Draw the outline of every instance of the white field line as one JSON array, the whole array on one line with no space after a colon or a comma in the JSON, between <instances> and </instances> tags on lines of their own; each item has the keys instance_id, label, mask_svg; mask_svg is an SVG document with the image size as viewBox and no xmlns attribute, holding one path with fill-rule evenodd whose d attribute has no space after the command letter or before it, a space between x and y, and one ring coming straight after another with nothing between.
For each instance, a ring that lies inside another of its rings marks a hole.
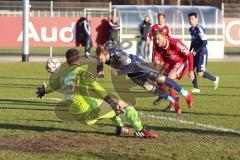
<instances>
[{"instance_id":1,"label":"white field line","mask_svg":"<svg viewBox=\"0 0 240 160\"><path fill-rule=\"evenodd\" d=\"M219 131L226 132L236 133L240 135L240 131L232 129L226 128L221 127L209 124L196 122L184 120L170 117L161 116L151 115L140 113L138 114L143 115L150 117L149 118L159 119L160 120L175 122L189 125L190 125L206 128Z\"/></svg>"},{"instance_id":2,"label":"white field line","mask_svg":"<svg viewBox=\"0 0 240 160\"><path fill-rule=\"evenodd\" d=\"M218 131L225 132L235 133L240 135L240 131L232 129L221 127L209 124L196 122L184 120L171 117L159 116L149 114L145 114L140 112L139 115L143 115L148 117L151 118L167 121L175 122L184 124L196 126L210 129ZM1 99L9 99L9 100L13 99L22 100L20 99L33 100L39 100L39 98L1 98L0 99L1 102ZM49 100L60 101L63 99L59 98L43 98L43 100Z\"/></svg>"}]
</instances>

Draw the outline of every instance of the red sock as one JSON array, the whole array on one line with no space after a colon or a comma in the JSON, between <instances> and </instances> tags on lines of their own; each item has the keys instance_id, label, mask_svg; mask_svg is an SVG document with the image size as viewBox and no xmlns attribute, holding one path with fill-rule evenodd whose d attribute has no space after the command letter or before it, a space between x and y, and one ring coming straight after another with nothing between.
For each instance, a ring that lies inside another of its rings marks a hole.
<instances>
[{"instance_id":1,"label":"red sock","mask_svg":"<svg viewBox=\"0 0 240 160\"><path fill-rule=\"evenodd\" d=\"M170 88L170 92L169 90L170 94L170 96L172 96L174 98L178 97L177 96L177 91L174 89Z\"/></svg>"},{"instance_id":2,"label":"red sock","mask_svg":"<svg viewBox=\"0 0 240 160\"><path fill-rule=\"evenodd\" d=\"M170 96L174 98L174 100L177 96L177 91L174 89L170 88L169 93L170 91ZM174 102L173 104L171 101L169 106L171 107L175 107Z\"/></svg>"}]
</instances>

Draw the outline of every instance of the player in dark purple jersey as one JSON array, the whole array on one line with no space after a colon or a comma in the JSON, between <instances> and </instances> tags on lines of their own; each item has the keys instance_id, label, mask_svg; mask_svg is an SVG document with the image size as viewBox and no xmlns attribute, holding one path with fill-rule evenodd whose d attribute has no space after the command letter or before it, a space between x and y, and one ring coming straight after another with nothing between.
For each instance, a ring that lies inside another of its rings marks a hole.
<instances>
[{"instance_id":1,"label":"player in dark purple jersey","mask_svg":"<svg viewBox=\"0 0 240 160\"><path fill-rule=\"evenodd\" d=\"M215 90L218 88L219 84L219 77L215 76L214 76L208 72L206 72L207 61L208 57L207 42L207 36L203 27L199 24L198 23L197 13L193 12L188 15L190 26L189 31L191 35L191 43L190 50L193 51L194 57L194 68L196 68L196 72L198 76L209 79L210 80L214 83L213 84ZM195 78L192 82L194 87L192 90L193 93L200 93L200 89L198 87L197 77L195 73Z\"/></svg>"},{"instance_id":2,"label":"player in dark purple jersey","mask_svg":"<svg viewBox=\"0 0 240 160\"><path fill-rule=\"evenodd\" d=\"M98 65L97 69L100 73L103 69L103 63L104 63L110 66L110 70L116 75L121 75L125 74L126 75L134 82L148 91L158 96L159 96L159 98L156 102L160 99L170 100L168 101L175 103L175 108L178 115L182 114L181 113L179 109L178 99L177 101L164 91L160 89L159 84L163 84L175 89L176 90L182 95L184 96L186 100L189 107L193 106L192 105L192 96L191 92L187 91L179 86L175 81L167 77L162 75L155 69L149 65L137 56L136 55L128 54L122 50L120 49L112 49L108 50L105 46L100 46L96 48L96 53L98 60ZM155 82L156 83L151 83L151 81Z\"/></svg>"}]
</instances>

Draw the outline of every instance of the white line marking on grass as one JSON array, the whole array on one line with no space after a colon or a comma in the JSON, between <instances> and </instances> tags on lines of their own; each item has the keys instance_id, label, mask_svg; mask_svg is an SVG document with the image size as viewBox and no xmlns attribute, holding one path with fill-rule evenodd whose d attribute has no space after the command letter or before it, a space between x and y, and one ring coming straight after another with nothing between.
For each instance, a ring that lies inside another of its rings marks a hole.
<instances>
[{"instance_id":1,"label":"white line marking on grass","mask_svg":"<svg viewBox=\"0 0 240 160\"><path fill-rule=\"evenodd\" d=\"M152 118L168 121L180 123L185 124L197 126L201 127L215 130L224 132L228 132L235 133L240 135L240 131L232 129L220 127L213 125L201 123L190 121L183 120L175 118L162 116L148 115L147 113L147 115L142 113L138 113L141 115L145 115L148 116Z\"/></svg>"}]
</instances>

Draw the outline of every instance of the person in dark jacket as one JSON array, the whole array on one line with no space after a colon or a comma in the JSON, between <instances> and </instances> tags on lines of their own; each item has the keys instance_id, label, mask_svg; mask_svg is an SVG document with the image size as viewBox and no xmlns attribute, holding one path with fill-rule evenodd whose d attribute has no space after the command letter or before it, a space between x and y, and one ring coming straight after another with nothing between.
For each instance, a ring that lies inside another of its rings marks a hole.
<instances>
[{"instance_id":1,"label":"person in dark jacket","mask_svg":"<svg viewBox=\"0 0 240 160\"><path fill-rule=\"evenodd\" d=\"M114 16L110 19L109 24L110 29L109 31L110 33L108 43L108 47L111 48L119 48L120 46L120 27L118 22L118 18Z\"/></svg>"},{"instance_id":2,"label":"person in dark jacket","mask_svg":"<svg viewBox=\"0 0 240 160\"><path fill-rule=\"evenodd\" d=\"M139 28L139 30L141 35L141 39L140 52L141 50L140 54L141 53L140 57L146 59L144 58L151 59L150 51L149 50L146 52L144 51L144 47L145 47L148 34L148 33L151 28L150 18L149 16L145 16L145 17ZM150 48L149 46L148 48Z\"/></svg>"}]
</instances>

